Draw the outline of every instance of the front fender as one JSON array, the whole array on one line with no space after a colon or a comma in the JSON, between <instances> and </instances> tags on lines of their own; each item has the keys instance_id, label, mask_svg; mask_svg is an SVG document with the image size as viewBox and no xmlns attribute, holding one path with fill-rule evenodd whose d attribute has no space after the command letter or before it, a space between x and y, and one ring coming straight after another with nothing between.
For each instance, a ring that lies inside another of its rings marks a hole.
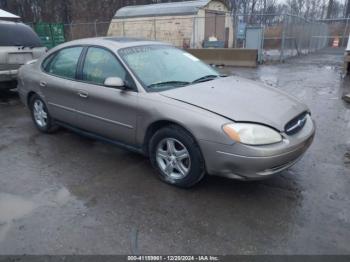
<instances>
[{"instance_id":1,"label":"front fender","mask_svg":"<svg viewBox=\"0 0 350 262\"><path fill-rule=\"evenodd\" d=\"M145 142L145 138L148 128L154 123L162 121L176 124L182 127L191 133L197 141L204 140L227 145L233 144L233 141L222 131L222 126L230 121L230 120L216 114L194 106L178 101L160 96L161 95L147 93L143 94L139 94L140 113L137 120L137 129L136 140L138 145L143 145Z\"/></svg>"}]
</instances>

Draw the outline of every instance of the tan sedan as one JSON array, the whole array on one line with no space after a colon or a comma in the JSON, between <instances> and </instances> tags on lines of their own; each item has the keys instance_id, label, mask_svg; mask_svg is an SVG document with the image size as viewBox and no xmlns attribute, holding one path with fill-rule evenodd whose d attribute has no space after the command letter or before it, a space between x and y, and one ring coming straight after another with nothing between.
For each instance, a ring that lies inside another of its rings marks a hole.
<instances>
[{"instance_id":1,"label":"tan sedan","mask_svg":"<svg viewBox=\"0 0 350 262\"><path fill-rule=\"evenodd\" d=\"M191 54L163 43L143 41L121 38L96 38L70 42L57 47L40 59L22 67L19 73L19 90L22 101L30 108L35 125L41 132L53 132L57 126L64 126L82 134L115 144L149 156L161 179L166 182L181 187L190 187L200 181L205 174L222 176L244 180L264 179L282 171L296 163L311 144L315 133L315 126L308 108L296 99L276 89L262 85L256 82L236 77L223 77L211 67L205 64Z\"/></svg>"}]
</instances>

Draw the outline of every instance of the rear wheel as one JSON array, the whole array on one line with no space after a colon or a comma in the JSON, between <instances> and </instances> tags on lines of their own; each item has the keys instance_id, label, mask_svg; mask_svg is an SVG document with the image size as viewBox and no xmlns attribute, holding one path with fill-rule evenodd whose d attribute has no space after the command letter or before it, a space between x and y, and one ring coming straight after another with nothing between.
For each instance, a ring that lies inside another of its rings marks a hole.
<instances>
[{"instance_id":1,"label":"rear wheel","mask_svg":"<svg viewBox=\"0 0 350 262\"><path fill-rule=\"evenodd\" d=\"M204 177L205 171L203 158L199 148L192 136L187 131L180 127L172 125L161 129L155 133L150 142L150 156L152 164L158 172L160 178L165 182L180 187L186 188L191 187L198 183Z\"/></svg>"},{"instance_id":2,"label":"rear wheel","mask_svg":"<svg viewBox=\"0 0 350 262\"><path fill-rule=\"evenodd\" d=\"M46 105L42 99L37 95L33 95L30 100L30 108L33 121L36 127L42 132L46 133L50 133L56 130L57 126L53 123L53 120L48 111Z\"/></svg>"}]
</instances>

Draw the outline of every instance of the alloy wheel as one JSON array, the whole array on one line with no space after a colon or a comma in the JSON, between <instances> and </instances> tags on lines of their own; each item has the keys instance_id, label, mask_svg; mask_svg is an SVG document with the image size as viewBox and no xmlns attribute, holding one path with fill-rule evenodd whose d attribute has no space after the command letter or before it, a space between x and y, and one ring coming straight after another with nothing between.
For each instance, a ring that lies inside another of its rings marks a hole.
<instances>
[{"instance_id":1,"label":"alloy wheel","mask_svg":"<svg viewBox=\"0 0 350 262\"><path fill-rule=\"evenodd\" d=\"M189 152L185 146L178 140L173 138L164 138L158 145L156 151L156 158L158 166L161 170L164 175L172 180L181 179L185 177L189 174L191 167L191 160Z\"/></svg>"},{"instance_id":2,"label":"alloy wheel","mask_svg":"<svg viewBox=\"0 0 350 262\"><path fill-rule=\"evenodd\" d=\"M41 100L36 100L33 105L33 113L35 121L38 126L42 128L45 128L47 125L48 116L43 103Z\"/></svg>"}]
</instances>

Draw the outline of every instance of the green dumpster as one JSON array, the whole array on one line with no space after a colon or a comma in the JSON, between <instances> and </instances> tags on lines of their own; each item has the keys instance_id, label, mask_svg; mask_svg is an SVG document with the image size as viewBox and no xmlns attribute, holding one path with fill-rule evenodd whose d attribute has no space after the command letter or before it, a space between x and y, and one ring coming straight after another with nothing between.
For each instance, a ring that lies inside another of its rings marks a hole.
<instances>
[{"instance_id":1,"label":"green dumpster","mask_svg":"<svg viewBox=\"0 0 350 262\"><path fill-rule=\"evenodd\" d=\"M41 23L37 23L34 27L35 30L38 35L42 41L43 44L49 49L54 47L60 44L65 42L64 31L64 25L62 24L57 24Z\"/></svg>"}]
</instances>

